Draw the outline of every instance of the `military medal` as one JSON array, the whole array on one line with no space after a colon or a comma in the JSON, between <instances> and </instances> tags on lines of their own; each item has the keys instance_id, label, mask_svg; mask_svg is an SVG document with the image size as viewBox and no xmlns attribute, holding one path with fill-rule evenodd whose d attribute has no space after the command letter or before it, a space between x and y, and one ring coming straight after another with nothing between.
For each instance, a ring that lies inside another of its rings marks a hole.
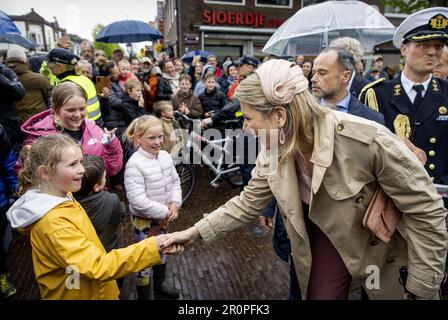
<instances>
[{"instance_id":1,"label":"military medal","mask_svg":"<svg viewBox=\"0 0 448 320\"><path fill-rule=\"evenodd\" d=\"M393 123L395 134L401 138L404 139L409 139L409 138L411 134L411 129L410 122L408 117L402 114L398 114Z\"/></svg>"}]
</instances>

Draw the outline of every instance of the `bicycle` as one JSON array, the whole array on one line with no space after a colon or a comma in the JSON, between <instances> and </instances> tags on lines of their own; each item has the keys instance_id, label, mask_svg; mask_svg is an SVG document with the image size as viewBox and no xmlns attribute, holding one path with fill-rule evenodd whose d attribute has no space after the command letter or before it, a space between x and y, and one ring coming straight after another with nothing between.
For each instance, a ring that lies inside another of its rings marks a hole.
<instances>
[{"instance_id":1,"label":"bicycle","mask_svg":"<svg viewBox=\"0 0 448 320\"><path fill-rule=\"evenodd\" d=\"M197 129L199 120L193 119L182 113L176 112L176 119L180 122L188 122L184 134L186 144L173 159L175 166L180 178L181 182L183 202L186 202L193 192L196 181L196 176L194 166L190 164L192 157L199 157L201 161L200 164L203 164L210 169L211 177L210 185L214 188L219 187L221 181L224 180L234 187L239 187L243 184L239 169L238 158L232 151L236 140L243 131L235 129L241 129L241 120L228 120L224 122L225 129L233 129L237 134L220 139L212 140L208 139L194 130L195 124ZM209 155L203 151L206 146L218 153L217 161L213 161Z\"/></svg>"}]
</instances>

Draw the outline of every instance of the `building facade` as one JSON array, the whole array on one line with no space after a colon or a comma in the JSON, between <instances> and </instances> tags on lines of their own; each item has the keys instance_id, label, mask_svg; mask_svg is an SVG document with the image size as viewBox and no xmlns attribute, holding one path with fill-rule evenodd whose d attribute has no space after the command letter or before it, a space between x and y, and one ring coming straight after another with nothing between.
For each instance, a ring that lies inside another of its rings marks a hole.
<instances>
[{"instance_id":1,"label":"building facade","mask_svg":"<svg viewBox=\"0 0 448 320\"><path fill-rule=\"evenodd\" d=\"M194 50L204 50L214 52L220 59L226 56L239 57L245 54L258 56L268 40L279 26L301 8L305 6L322 2L322 0L181 0L163 0L163 6L165 46L171 48L176 56L181 56L186 52ZM381 0L369 0L365 2L378 8L380 12L384 12L384 5Z\"/></svg>"},{"instance_id":2,"label":"building facade","mask_svg":"<svg viewBox=\"0 0 448 320\"><path fill-rule=\"evenodd\" d=\"M165 0L164 8L165 42L173 46L174 52L179 56L188 51L197 50L205 50L213 52L219 57L224 57L228 55L234 57L239 57L244 54L255 55L260 53L265 44L276 29L300 7L300 1L286 0L203 0L199 1L189 0Z\"/></svg>"},{"instance_id":3,"label":"building facade","mask_svg":"<svg viewBox=\"0 0 448 320\"><path fill-rule=\"evenodd\" d=\"M37 46L35 51L49 51L55 47L55 43L62 35L66 33L66 30L60 27L55 17L54 22L50 22L46 21L43 17L36 13L33 8L28 14L17 16L12 15L10 16L20 31L24 35L29 39L33 41Z\"/></svg>"}]
</instances>

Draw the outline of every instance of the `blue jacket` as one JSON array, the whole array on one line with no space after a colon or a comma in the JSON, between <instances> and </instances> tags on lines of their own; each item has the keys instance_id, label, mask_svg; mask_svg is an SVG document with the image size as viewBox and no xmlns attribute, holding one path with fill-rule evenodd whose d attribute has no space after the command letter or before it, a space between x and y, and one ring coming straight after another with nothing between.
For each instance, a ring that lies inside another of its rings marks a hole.
<instances>
[{"instance_id":1,"label":"blue jacket","mask_svg":"<svg viewBox=\"0 0 448 320\"><path fill-rule=\"evenodd\" d=\"M6 134L5 130L0 123L0 150L3 150L0 154L0 207L4 207L8 204L9 200L8 192L11 191L11 192L16 190L18 185L18 180L14 173L13 169L17 159L16 158L15 154L11 148L9 140Z\"/></svg>"}]
</instances>

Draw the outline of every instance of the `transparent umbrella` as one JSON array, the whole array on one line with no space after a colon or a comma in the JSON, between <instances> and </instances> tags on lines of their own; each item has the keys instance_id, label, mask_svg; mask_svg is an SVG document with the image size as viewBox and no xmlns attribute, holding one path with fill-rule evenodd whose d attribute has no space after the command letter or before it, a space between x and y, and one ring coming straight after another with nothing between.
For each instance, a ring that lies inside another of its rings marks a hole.
<instances>
[{"instance_id":1,"label":"transparent umbrella","mask_svg":"<svg viewBox=\"0 0 448 320\"><path fill-rule=\"evenodd\" d=\"M327 48L329 43L335 38L347 36L352 37L360 41L363 46L365 51L372 51L375 45L391 40L395 32L395 27L379 12L373 7L363 2L357 1L329 1L322 3L305 7L298 11L280 26L275 32L262 50L265 53L280 56L313 55L318 55L323 49Z\"/></svg>"}]
</instances>

